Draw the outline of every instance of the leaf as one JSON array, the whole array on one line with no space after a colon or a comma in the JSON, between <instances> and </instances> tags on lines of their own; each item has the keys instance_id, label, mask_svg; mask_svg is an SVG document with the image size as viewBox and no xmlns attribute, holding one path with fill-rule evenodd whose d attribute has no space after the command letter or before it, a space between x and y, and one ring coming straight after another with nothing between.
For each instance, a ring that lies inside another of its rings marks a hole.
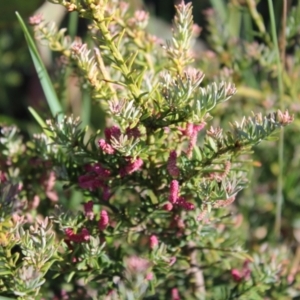
<instances>
[{"instance_id":1,"label":"leaf","mask_svg":"<svg viewBox=\"0 0 300 300\"><path fill-rule=\"evenodd\" d=\"M220 23L222 24L226 24L228 17L227 18L228 11L224 2L222 1L215 0L211 0L212 5L213 7L217 12L217 14L220 19Z\"/></svg>"},{"instance_id":2,"label":"leaf","mask_svg":"<svg viewBox=\"0 0 300 300\"><path fill-rule=\"evenodd\" d=\"M13 276L13 273L9 270L0 270L0 275L2 276L9 275ZM1 300L1 297L0 299Z\"/></svg>"},{"instance_id":3,"label":"leaf","mask_svg":"<svg viewBox=\"0 0 300 300\"><path fill-rule=\"evenodd\" d=\"M40 126L43 128L47 127L45 122L44 121L32 107L28 107L29 112L30 112Z\"/></svg>"},{"instance_id":4,"label":"leaf","mask_svg":"<svg viewBox=\"0 0 300 300\"><path fill-rule=\"evenodd\" d=\"M230 254L235 257L242 260L248 260L252 262L253 262L253 260L252 256L251 256L248 254L244 252L233 252Z\"/></svg>"},{"instance_id":5,"label":"leaf","mask_svg":"<svg viewBox=\"0 0 300 300\"><path fill-rule=\"evenodd\" d=\"M132 66L134 62L135 61L137 56L139 53L138 49L135 53L132 53L131 58L130 56L126 62L128 66L128 69L132 71Z\"/></svg>"},{"instance_id":6,"label":"leaf","mask_svg":"<svg viewBox=\"0 0 300 300\"><path fill-rule=\"evenodd\" d=\"M17 298L10 298L2 296L0 296L0 300L14 300Z\"/></svg>"},{"instance_id":7,"label":"leaf","mask_svg":"<svg viewBox=\"0 0 300 300\"><path fill-rule=\"evenodd\" d=\"M216 154L218 151L218 149L216 143L211 137L207 137L208 145Z\"/></svg>"},{"instance_id":8,"label":"leaf","mask_svg":"<svg viewBox=\"0 0 300 300\"><path fill-rule=\"evenodd\" d=\"M90 121L91 111L91 99L88 93L84 90L82 94L82 104L81 115L82 125L85 126L89 125Z\"/></svg>"},{"instance_id":9,"label":"leaf","mask_svg":"<svg viewBox=\"0 0 300 300\"><path fill-rule=\"evenodd\" d=\"M23 31L27 42L32 59L37 73L43 89L47 101L53 117L58 116L59 121L61 121L63 117L61 113L62 113L62 108L60 103L58 99L54 88L52 84L51 80L39 54L35 44L22 18L17 11L16 15Z\"/></svg>"},{"instance_id":10,"label":"leaf","mask_svg":"<svg viewBox=\"0 0 300 300\"><path fill-rule=\"evenodd\" d=\"M72 271L68 276L66 281L69 283L69 281L70 283L72 279L76 272L74 271Z\"/></svg>"},{"instance_id":11,"label":"leaf","mask_svg":"<svg viewBox=\"0 0 300 300\"><path fill-rule=\"evenodd\" d=\"M194 147L193 150L193 158L194 156L196 160L201 161L202 161L203 158L202 157L201 151L199 147Z\"/></svg>"}]
</instances>

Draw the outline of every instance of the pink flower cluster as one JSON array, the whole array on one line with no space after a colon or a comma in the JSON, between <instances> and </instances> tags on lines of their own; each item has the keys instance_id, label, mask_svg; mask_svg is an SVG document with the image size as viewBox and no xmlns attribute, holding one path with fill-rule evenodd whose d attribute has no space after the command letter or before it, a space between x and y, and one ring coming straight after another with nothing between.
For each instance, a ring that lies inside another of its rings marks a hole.
<instances>
[{"instance_id":1,"label":"pink flower cluster","mask_svg":"<svg viewBox=\"0 0 300 300\"><path fill-rule=\"evenodd\" d=\"M187 123L186 125L186 129L179 128L179 129L182 133L184 135L189 138L189 143L187 151L187 156L190 158L192 154L192 151L195 145L196 145L198 132L202 130L205 126L206 124L207 123L203 122L198 125L193 124L191 123Z\"/></svg>"},{"instance_id":2,"label":"pink flower cluster","mask_svg":"<svg viewBox=\"0 0 300 300\"><path fill-rule=\"evenodd\" d=\"M143 164L143 160L140 158L138 158L132 161L129 161L129 163L127 163L127 165L120 169L120 176L123 177L127 175L131 174L136 171L140 169Z\"/></svg>"},{"instance_id":3,"label":"pink flower cluster","mask_svg":"<svg viewBox=\"0 0 300 300\"><path fill-rule=\"evenodd\" d=\"M66 240L65 240L68 245L69 246L70 246L70 242L80 243L89 241L90 237L90 234L87 228L84 227L79 233L75 233L73 229L69 228L65 229ZM98 222L98 227L100 231L102 231L106 229L109 224L109 218L108 214L106 210L102 210L100 213L100 218ZM94 218L93 207L93 203L94 202L90 201L84 204L84 208L85 214L87 218Z\"/></svg>"},{"instance_id":4,"label":"pink flower cluster","mask_svg":"<svg viewBox=\"0 0 300 300\"><path fill-rule=\"evenodd\" d=\"M89 231L85 228L82 229L80 233L74 233L73 229L69 228L68 227L65 231L66 236L69 241L72 241L76 243L80 243L89 241L90 237Z\"/></svg>"},{"instance_id":5,"label":"pink flower cluster","mask_svg":"<svg viewBox=\"0 0 300 300\"><path fill-rule=\"evenodd\" d=\"M0 172L0 183L5 183L7 181L7 177L6 174L1 171Z\"/></svg>"},{"instance_id":6,"label":"pink flower cluster","mask_svg":"<svg viewBox=\"0 0 300 300\"><path fill-rule=\"evenodd\" d=\"M226 161L224 167L224 171L220 173L221 172L214 172L210 174L209 173L209 177L211 180L215 180L219 182L220 182L225 178L227 177L230 172L231 168L231 163L230 161Z\"/></svg>"},{"instance_id":7,"label":"pink flower cluster","mask_svg":"<svg viewBox=\"0 0 300 300\"><path fill-rule=\"evenodd\" d=\"M121 131L119 127L117 126L113 126L105 129L105 139L100 139L98 143L98 144L100 148L105 153L110 154L114 154L117 150L113 147L112 142L114 140L119 140L121 135ZM130 157L128 157L124 159L126 159L127 163L125 166L120 169L119 173L121 177L131 174L136 171L140 169L143 164L143 160L140 158L133 159ZM136 127L132 128L128 127L126 130L126 134L129 139L132 138L136 139L137 138L141 136L141 134L138 128Z\"/></svg>"},{"instance_id":8,"label":"pink flower cluster","mask_svg":"<svg viewBox=\"0 0 300 300\"><path fill-rule=\"evenodd\" d=\"M169 203L165 204L164 207L165 210L169 211L173 209L173 205L176 205L185 209L186 210L194 210L195 206L191 203L186 201L184 197L180 196L179 195L179 182L176 180L172 180L170 185L169 196L168 201L169 199Z\"/></svg>"},{"instance_id":9,"label":"pink flower cluster","mask_svg":"<svg viewBox=\"0 0 300 300\"><path fill-rule=\"evenodd\" d=\"M176 180L172 180L170 186L169 201L173 204L175 204L177 202L179 194L179 182Z\"/></svg>"},{"instance_id":10,"label":"pink flower cluster","mask_svg":"<svg viewBox=\"0 0 300 300\"><path fill-rule=\"evenodd\" d=\"M179 168L177 166L177 154L175 150L172 150L170 153L167 164L167 170L170 175L170 176L174 177L178 177L179 175Z\"/></svg>"},{"instance_id":11,"label":"pink flower cluster","mask_svg":"<svg viewBox=\"0 0 300 300\"><path fill-rule=\"evenodd\" d=\"M231 275L234 281L237 282L241 282L243 280L248 280L250 277L251 271L249 267L249 262L250 261L246 260L243 265L243 266L242 270L234 269L231 270Z\"/></svg>"},{"instance_id":12,"label":"pink flower cluster","mask_svg":"<svg viewBox=\"0 0 300 300\"><path fill-rule=\"evenodd\" d=\"M110 170L103 168L98 162L97 164L91 165L87 165L86 164L85 169L88 173L84 175L79 176L78 183L79 181L79 186L84 189L94 190L98 188L102 188L103 190L103 196L104 200L108 200L110 195L106 181L108 180L111 174Z\"/></svg>"},{"instance_id":13,"label":"pink flower cluster","mask_svg":"<svg viewBox=\"0 0 300 300\"><path fill-rule=\"evenodd\" d=\"M40 24L43 20L43 16L40 12L39 14L34 15L28 18L30 19L28 21L30 25L35 26Z\"/></svg>"},{"instance_id":14,"label":"pink flower cluster","mask_svg":"<svg viewBox=\"0 0 300 300\"><path fill-rule=\"evenodd\" d=\"M91 201L87 201L89 202L83 204L84 206L84 211L85 215L88 220L93 220L94 216L93 207L93 203L94 205L93 201L89 200Z\"/></svg>"},{"instance_id":15,"label":"pink flower cluster","mask_svg":"<svg viewBox=\"0 0 300 300\"><path fill-rule=\"evenodd\" d=\"M102 210L100 214L100 218L98 222L98 227L100 231L102 231L106 229L109 223L109 218L108 214L106 210Z\"/></svg>"},{"instance_id":16,"label":"pink flower cluster","mask_svg":"<svg viewBox=\"0 0 300 300\"><path fill-rule=\"evenodd\" d=\"M177 288L173 288L171 291L171 299L174 300L180 300L179 292Z\"/></svg>"},{"instance_id":17,"label":"pink flower cluster","mask_svg":"<svg viewBox=\"0 0 300 300\"><path fill-rule=\"evenodd\" d=\"M159 241L158 243L158 239L157 236L153 235L151 235L149 239L149 245L151 250L155 249L158 245Z\"/></svg>"},{"instance_id":18,"label":"pink flower cluster","mask_svg":"<svg viewBox=\"0 0 300 300\"><path fill-rule=\"evenodd\" d=\"M109 128L106 128L104 132L105 136L105 139L101 139L97 142L100 148L105 153L110 154L114 154L116 151L111 144L111 143L113 139L118 140L120 140L119 139L121 135L121 131L119 127L117 126L113 126ZM128 127L126 130L126 134L129 138L134 137L132 138L137 138L141 136L139 129L137 127L133 128Z\"/></svg>"},{"instance_id":19,"label":"pink flower cluster","mask_svg":"<svg viewBox=\"0 0 300 300\"><path fill-rule=\"evenodd\" d=\"M143 258L136 256L132 256L125 258L124 261L126 268L130 273L135 274L141 273L147 271L147 270L151 265L151 263L147 260Z\"/></svg>"},{"instance_id":20,"label":"pink flower cluster","mask_svg":"<svg viewBox=\"0 0 300 300\"><path fill-rule=\"evenodd\" d=\"M116 126L113 126L109 128L106 128L104 132L105 134L105 139L100 139L98 143L99 147L103 150L102 151L108 154L113 154L115 153L115 149L110 145L111 141L113 138L117 140L118 140L121 134L121 132L120 128Z\"/></svg>"}]
</instances>

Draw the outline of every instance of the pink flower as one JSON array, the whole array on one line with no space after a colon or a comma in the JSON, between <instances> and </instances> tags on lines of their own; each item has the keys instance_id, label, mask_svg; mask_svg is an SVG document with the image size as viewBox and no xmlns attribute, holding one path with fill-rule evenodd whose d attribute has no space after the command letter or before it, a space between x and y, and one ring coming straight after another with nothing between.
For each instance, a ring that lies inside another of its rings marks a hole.
<instances>
[{"instance_id":1,"label":"pink flower","mask_svg":"<svg viewBox=\"0 0 300 300\"><path fill-rule=\"evenodd\" d=\"M179 293L177 288L173 288L171 292L171 299L174 300L180 300L180 298Z\"/></svg>"},{"instance_id":2,"label":"pink flower","mask_svg":"<svg viewBox=\"0 0 300 300\"><path fill-rule=\"evenodd\" d=\"M1 171L0 172L0 183L5 183L7 181L7 177L6 174Z\"/></svg>"},{"instance_id":3,"label":"pink flower","mask_svg":"<svg viewBox=\"0 0 300 300\"><path fill-rule=\"evenodd\" d=\"M49 172L49 173L47 172L41 179L42 183L41 184L43 185L45 192L47 196L51 201L56 202L58 201L58 197L57 193L54 188L56 180L55 172L53 171Z\"/></svg>"},{"instance_id":4,"label":"pink flower","mask_svg":"<svg viewBox=\"0 0 300 300\"><path fill-rule=\"evenodd\" d=\"M179 175L179 169L176 164L177 156L175 149L174 151L173 149L170 153L167 164L167 169L169 174L174 177L178 177Z\"/></svg>"},{"instance_id":5,"label":"pink flower","mask_svg":"<svg viewBox=\"0 0 300 300\"><path fill-rule=\"evenodd\" d=\"M186 210L193 210L195 209L195 205L191 203L186 201L184 197L179 197L176 204L185 209Z\"/></svg>"},{"instance_id":6,"label":"pink flower","mask_svg":"<svg viewBox=\"0 0 300 300\"><path fill-rule=\"evenodd\" d=\"M179 191L179 184L177 180L172 180L170 186L170 188L169 201L173 204L177 202Z\"/></svg>"},{"instance_id":7,"label":"pink flower","mask_svg":"<svg viewBox=\"0 0 300 300\"><path fill-rule=\"evenodd\" d=\"M203 29L196 24L193 24L192 28L192 32L194 37L198 37L200 34L202 30Z\"/></svg>"},{"instance_id":8,"label":"pink flower","mask_svg":"<svg viewBox=\"0 0 300 300\"><path fill-rule=\"evenodd\" d=\"M124 261L128 271L133 274L142 273L140 272L145 272L150 266L151 265L149 261L143 258L136 256L132 256L125 258L125 261Z\"/></svg>"},{"instance_id":9,"label":"pink flower","mask_svg":"<svg viewBox=\"0 0 300 300\"><path fill-rule=\"evenodd\" d=\"M106 128L104 132L105 136L105 139L101 139L98 141L98 145L100 149L104 152L108 154L114 154L116 150L115 150L111 144L112 140L119 140L121 135L121 131L119 127L117 126L113 126L109 128ZM132 128L128 127L126 130L126 134L129 138L134 137L132 138L137 138L141 136L141 134L138 128L136 127Z\"/></svg>"},{"instance_id":10,"label":"pink flower","mask_svg":"<svg viewBox=\"0 0 300 300\"><path fill-rule=\"evenodd\" d=\"M163 209L167 211L171 211L173 208L173 204L169 202L163 205Z\"/></svg>"},{"instance_id":11,"label":"pink flower","mask_svg":"<svg viewBox=\"0 0 300 300\"><path fill-rule=\"evenodd\" d=\"M82 229L80 234L83 241L89 241L90 237L89 231L85 228Z\"/></svg>"},{"instance_id":12,"label":"pink flower","mask_svg":"<svg viewBox=\"0 0 300 300\"><path fill-rule=\"evenodd\" d=\"M159 242L158 243L158 239L155 235L151 235L149 239L149 241L150 249L152 250L157 247Z\"/></svg>"},{"instance_id":13,"label":"pink flower","mask_svg":"<svg viewBox=\"0 0 300 300\"><path fill-rule=\"evenodd\" d=\"M93 201L89 200L91 201L87 201L89 202L83 204L84 208L85 215L87 219L92 220L94 218L93 207Z\"/></svg>"},{"instance_id":14,"label":"pink flower","mask_svg":"<svg viewBox=\"0 0 300 300\"><path fill-rule=\"evenodd\" d=\"M145 278L146 280L151 281L153 278L153 273L151 272L147 274Z\"/></svg>"},{"instance_id":15,"label":"pink flower","mask_svg":"<svg viewBox=\"0 0 300 300\"><path fill-rule=\"evenodd\" d=\"M109 128L106 128L104 132L105 133L105 137L107 142L110 142L112 138L119 139L120 135L121 135L121 131L119 127L117 126L113 126Z\"/></svg>"},{"instance_id":16,"label":"pink flower","mask_svg":"<svg viewBox=\"0 0 300 300\"><path fill-rule=\"evenodd\" d=\"M122 178L123 177L127 175L131 174L136 171L140 169L143 164L143 160L141 158L137 158L135 161L128 163L125 167L120 170L120 174Z\"/></svg>"},{"instance_id":17,"label":"pink flower","mask_svg":"<svg viewBox=\"0 0 300 300\"><path fill-rule=\"evenodd\" d=\"M109 154L113 154L115 153L115 149L108 143L103 139L100 139L98 142L99 148L101 148L103 152Z\"/></svg>"},{"instance_id":18,"label":"pink flower","mask_svg":"<svg viewBox=\"0 0 300 300\"><path fill-rule=\"evenodd\" d=\"M67 235L68 240L72 241L76 243L80 243L89 241L90 237L89 231L85 228L82 229L80 233L74 233L73 229L69 228L68 227L65 231L66 237Z\"/></svg>"},{"instance_id":19,"label":"pink flower","mask_svg":"<svg viewBox=\"0 0 300 300\"><path fill-rule=\"evenodd\" d=\"M100 164L96 163L98 164L90 165L86 166L86 170L91 172L95 172L98 176L99 177L103 178L107 178L109 177L111 173L110 170L103 168Z\"/></svg>"},{"instance_id":20,"label":"pink flower","mask_svg":"<svg viewBox=\"0 0 300 300\"><path fill-rule=\"evenodd\" d=\"M187 152L187 156L190 157L191 157L192 151L195 145L196 145L198 132L204 128L205 127L205 123L201 123L200 125L193 125L193 132L191 136L190 135L190 140Z\"/></svg>"},{"instance_id":21,"label":"pink flower","mask_svg":"<svg viewBox=\"0 0 300 300\"><path fill-rule=\"evenodd\" d=\"M100 231L101 229L101 231L105 229L106 229L107 225L108 227L109 221L109 217L107 211L103 210L102 210L100 214L100 218L98 222L98 227Z\"/></svg>"},{"instance_id":22,"label":"pink flower","mask_svg":"<svg viewBox=\"0 0 300 300\"><path fill-rule=\"evenodd\" d=\"M103 191L103 195L102 193L103 200L108 201L111 195L111 194L110 190L108 186L104 186Z\"/></svg>"},{"instance_id":23,"label":"pink flower","mask_svg":"<svg viewBox=\"0 0 300 300\"><path fill-rule=\"evenodd\" d=\"M39 25L43 20L43 16L40 12L39 14L31 16L30 18L29 16L29 24L34 26L35 25Z\"/></svg>"},{"instance_id":24,"label":"pink flower","mask_svg":"<svg viewBox=\"0 0 300 300\"><path fill-rule=\"evenodd\" d=\"M187 123L186 126L186 130L185 128L184 134L188 137L192 137L194 134L194 125L191 123Z\"/></svg>"},{"instance_id":25,"label":"pink flower","mask_svg":"<svg viewBox=\"0 0 300 300\"><path fill-rule=\"evenodd\" d=\"M242 272L243 270L243 276L245 280L248 280L250 278L251 272L251 271L249 267L249 260L245 260L245 263L244 261Z\"/></svg>"},{"instance_id":26,"label":"pink flower","mask_svg":"<svg viewBox=\"0 0 300 300\"><path fill-rule=\"evenodd\" d=\"M204 122L200 123L199 125L195 125L193 126L193 130L194 132L193 133L197 132L195 133L197 133L203 129L205 127L206 123Z\"/></svg>"},{"instance_id":27,"label":"pink flower","mask_svg":"<svg viewBox=\"0 0 300 300\"><path fill-rule=\"evenodd\" d=\"M186 152L188 157L191 158L192 154L192 152L196 144L197 140L197 135L195 134L196 135L192 135L190 139L188 147L187 152Z\"/></svg>"},{"instance_id":28,"label":"pink flower","mask_svg":"<svg viewBox=\"0 0 300 300\"><path fill-rule=\"evenodd\" d=\"M84 189L86 189L95 190L96 188L103 187L104 185L103 181L96 176L92 174L85 174L87 175L83 175L79 176L78 181L80 187Z\"/></svg>"},{"instance_id":29,"label":"pink flower","mask_svg":"<svg viewBox=\"0 0 300 300\"><path fill-rule=\"evenodd\" d=\"M190 157L191 157L193 148L196 144L197 140L197 136L198 132L202 130L205 126L206 124L207 123L203 122L198 125L193 124L191 123L187 123L186 125L186 129L179 129L182 133L190 139L187 151L187 156Z\"/></svg>"},{"instance_id":30,"label":"pink flower","mask_svg":"<svg viewBox=\"0 0 300 300\"><path fill-rule=\"evenodd\" d=\"M99 164L95 164L93 165L89 165L85 166L86 171L90 172L89 173L84 175L79 176L78 181L79 181L79 185L81 188L93 190L100 187L104 188L106 186L105 185L104 181L108 179L111 173L110 170L108 170L104 168Z\"/></svg>"},{"instance_id":31,"label":"pink flower","mask_svg":"<svg viewBox=\"0 0 300 300\"><path fill-rule=\"evenodd\" d=\"M176 260L177 260L175 256L174 256L170 258L169 262L169 266L173 266L171 265L175 264Z\"/></svg>"},{"instance_id":32,"label":"pink flower","mask_svg":"<svg viewBox=\"0 0 300 300\"><path fill-rule=\"evenodd\" d=\"M233 279L235 282L239 282L243 280L249 280L251 273L251 271L249 267L249 262L250 261L246 260L243 265L243 266L242 270L234 269L231 270L231 275Z\"/></svg>"},{"instance_id":33,"label":"pink flower","mask_svg":"<svg viewBox=\"0 0 300 300\"><path fill-rule=\"evenodd\" d=\"M236 282L240 282L243 278L242 274L241 273L238 269L232 269L231 271L231 275L234 281Z\"/></svg>"},{"instance_id":34,"label":"pink flower","mask_svg":"<svg viewBox=\"0 0 300 300\"><path fill-rule=\"evenodd\" d=\"M141 10L139 10L134 13L134 17L135 17L137 21L141 22L145 22L143 21L148 20L149 16L149 13L146 13L148 12Z\"/></svg>"}]
</instances>

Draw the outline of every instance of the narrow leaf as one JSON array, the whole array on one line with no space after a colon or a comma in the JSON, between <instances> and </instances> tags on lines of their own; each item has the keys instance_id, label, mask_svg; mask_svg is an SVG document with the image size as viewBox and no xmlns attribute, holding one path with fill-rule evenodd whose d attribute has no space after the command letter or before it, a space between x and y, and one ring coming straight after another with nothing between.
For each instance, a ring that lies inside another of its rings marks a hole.
<instances>
[{"instance_id":1,"label":"narrow leaf","mask_svg":"<svg viewBox=\"0 0 300 300\"><path fill-rule=\"evenodd\" d=\"M32 107L28 107L29 112L31 113L34 118L41 127L42 128L43 128L47 127L45 122L44 121Z\"/></svg>"},{"instance_id":2,"label":"narrow leaf","mask_svg":"<svg viewBox=\"0 0 300 300\"><path fill-rule=\"evenodd\" d=\"M44 121L32 107L28 107L29 112L31 113L34 118L41 127L46 135L51 138L52 136L51 132L47 130L44 129L48 127L47 126L45 122Z\"/></svg>"},{"instance_id":3,"label":"narrow leaf","mask_svg":"<svg viewBox=\"0 0 300 300\"><path fill-rule=\"evenodd\" d=\"M39 54L35 44L22 18L17 11L16 15L23 31L27 42L32 59L37 73L47 100L50 109L53 117L57 115L59 120L61 120L63 116L60 113L62 112L62 108L58 99L50 78L46 69Z\"/></svg>"}]
</instances>

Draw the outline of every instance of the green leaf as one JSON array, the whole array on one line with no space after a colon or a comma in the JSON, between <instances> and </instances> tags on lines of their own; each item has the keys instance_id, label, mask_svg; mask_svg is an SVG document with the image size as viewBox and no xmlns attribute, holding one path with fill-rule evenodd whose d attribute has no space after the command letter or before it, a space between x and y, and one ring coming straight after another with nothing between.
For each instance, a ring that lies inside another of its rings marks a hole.
<instances>
[{"instance_id":1,"label":"green leaf","mask_svg":"<svg viewBox=\"0 0 300 300\"><path fill-rule=\"evenodd\" d=\"M71 36L72 40L75 38L77 32L78 24L78 20L79 18L78 13L77 11L73 11L70 15L69 19L68 28L69 35Z\"/></svg>"},{"instance_id":2,"label":"green leaf","mask_svg":"<svg viewBox=\"0 0 300 300\"><path fill-rule=\"evenodd\" d=\"M45 122L44 121L32 107L28 107L29 112L31 113L34 118L41 127L41 128L45 128L47 127Z\"/></svg>"},{"instance_id":3,"label":"green leaf","mask_svg":"<svg viewBox=\"0 0 300 300\"><path fill-rule=\"evenodd\" d=\"M72 279L76 272L74 271L72 271L68 276L66 281L69 283L69 281L70 283Z\"/></svg>"},{"instance_id":4,"label":"green leaf","mask_svg":"<svg viewBox=\"0 0 300 300\"><path fill-rule=\"evenodd\" d=\"M220 18L220 23L222 24L226 24L226 22L228 19L228 11L226 5L223 1L215 0L211 0L211 2L212 6L217 13L219 18Z\"/></svg>"},{"instance_id":5,"label":"green leaf","mask_svg":"<svg viewBox=\"0 0 300 300\"><path fill-rule=\"evenodd\" d=\"M116 48L119 49L120 49L121 42L126 31L124 28L122 32L121 31L118 35L114 36L118 38L118 39L116 43Z\"/></svg>"},{"instance_id":6,"label":"green leaf","mask_svg":"<svg viewBox=\"0 0 300 300\"><path fill-rule=\"evenodd\" d=\"M139 53L138 49L135 53L132 53L131 58L130 56L126 62L127 66L128 64L128 69L132 71L132 66L134 62L135 61L137 56Z\"/></svg>"},{"instance_id":7,"label":"green leaf","mask_svg":"<svg viewBox=\"0 0 300 300\"><path fill-rule=\"evenodd\" d=\"M202 156L201 151L198 147L194 147L193 150L193 158L194 156L196 160L201 161L202 161Z\"/></svg>"},{"instance_id":8,"label":"green leaf","mask_svg":"<svg viewBox=\"0 0 300 300\"><path fill-rule=\"evenodd\" d=\"M13 273L9 270L0 270L0 276L11 275L12 277Z\"/></svg>"},{"instance_id":9,"label":"green leaf","mask_svg":"<svg viewBox=\"0 0 300 300\"><path fill-rule=\"evenodd\" d=\"M54 88L52 84L51 80L39 54L35 44L22 18L17 11L16 15L23 31L27 42L32 59L37 73L47 100L50 109L53 117L58 116L59 121L61 121L63 116L61 115L62 109L61 105L58 99Z\"/></svg>"},{"instance_id":10,"label":"green leaf","mask_svg":"<svg viewBox=\"0 0 300 300\"><path fill-rule=\"evenodd\" d=\"M0 300L14 300L17 298L10 298L2 296L0 296Z\"/></svg>"},{"instance_id":11,"label":"green leaf","mask_svg":"<svg viewBox=\"0 0 300 300\"><path fill-rule=\"evenodd\" d=\"M234 252L230 253L235 257L242 260L246 260L253 261L253 258L248 254L244 252Z\"/></svg>"},{"instance_id":12,"label":"green leaf","mask_svg":"<svg viewBox=\"0 0 300 300\"><path fill-rule=\"evenodd\" d=\"M211 137L207 137L208 145L216 154L218 151L218 149L216 143Z\"/></svg>"},{"instance_id":13,"label":"green leaf","mask_svg":"<svg viewBox=\"0 0 300 300\"><path fill-rule=\"evenodd\" d=\"M82 106L81 115L82 125L85 126L89 125L91 116L91 99L89 94L85 89L82 93Z\"/></svg>"}]
</instances>

